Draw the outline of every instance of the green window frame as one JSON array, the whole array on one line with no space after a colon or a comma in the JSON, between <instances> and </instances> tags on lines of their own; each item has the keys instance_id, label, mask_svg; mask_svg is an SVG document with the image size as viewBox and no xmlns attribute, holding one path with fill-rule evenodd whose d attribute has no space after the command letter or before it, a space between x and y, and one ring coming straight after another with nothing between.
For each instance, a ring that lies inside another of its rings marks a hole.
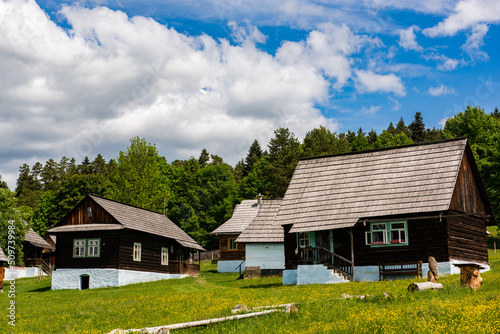
<instances>
[{"instance_id":1,"label":"green window frame","mask_svg":"<svg viewBox=\"0 0 500 334\"><path fill-rule=\"evenodd\" d=\"M237 246L236 241L235 243L236 238L229 238L228 241L228 250L237 250Z\"/></svg>"},{"instance_id":2,"label":"green window frame","mask_svg":"<svg viewBox=\"0 0 500 334\"><path fill-rule=\"evenodd\" d=\"M374 247L399 246L404 246L408 245L408 226L407 221L396 221L392 222L374 222L370 223L370 230L365 232L365 244Z\"/></svg>"},{"instance_id":3,"label":"green window frame","mask_svg":"<svg viewBox=\"0 0 500 334\"><path fill-rule=\"evenodd\" d=\"M167 247L162 247L161 250L161 265L169 265L169 248Z\"/></svg>"},{"instance_id":4,"label":"green window frame","mask_svg":"<svg viewBox=\"0 0 500 334\"><path fill-rule=\"evenodd\" d=\"M73 246L73 258L81 258L96 257L100 257L101 242L101 238L91 238L89 239L74 239Z\"/></svg>"},{"instance_id":5,"label":"green window frame","mask_svg":"<svg viewBox=\"0 0 500 334\"><path fill-rule=\"evenodd\" d=\"M141 262L141 259L142 247L141 243L134 242L133 247L133 261Z\"/></svg>"},{"instance_id":6,"label":"green window frame","mask_svg":"<svg viewBox=\"0 0 500 334\"><path fill-rule=\"evenodd\" d=\"M87 240L85 239L74 239L73 246L73 257L76 258L82 258L86 257L86 246Z\"/></svg>"},{"instance_id":7,"label":"green window frame","mask_svg":"<svg viewBox=\"0 0 500 334\"><path fill-rule=\"evenodd\" d=\"M94 239L88 239L87 242L87 257L100 257L101 240L100 238L96 238Z\"/></svg>"}]
</instances>

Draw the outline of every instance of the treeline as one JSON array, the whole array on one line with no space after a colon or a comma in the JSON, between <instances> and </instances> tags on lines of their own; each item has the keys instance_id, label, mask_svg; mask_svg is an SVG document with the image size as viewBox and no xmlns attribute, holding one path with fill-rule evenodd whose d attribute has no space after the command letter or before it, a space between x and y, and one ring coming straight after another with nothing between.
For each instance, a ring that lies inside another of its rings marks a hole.
<instances>
[{"instance_id":1,"label":"treeline","mask_svg":"<svg viewBox=\"0 0 500 334\"><path fill-rule=\"evenodd\" d=\"M498 110L487 114L480 108L469 108L448 120L444 129L426 129L421 113L417 112L412 122L407 126L402 118L395 124L390 123L387 129L378 134L373 130L366 133L360 128L356 132L334 133L322 126L307 133L302 142L287 128L278 128L264 150L257 140L252 143L246 156L233 167L225 163L222 158L203 149L198 158L193 157L168 163L158 152L155 145L134 137L126 151L121 151L118 157L107 162L100 154L91 162L87 156L79 165L74 159L63 158L58 162L51 159L44 164L37 163L31 167L25 164L21 167L14 194L17 209L40 235L44 235L48 228L59 221L71 208L87 194L91 193L158 212L163 212L203 246L209 249L217 247L217 240L207 234L231 217L235 204L244 199L254 198L259 192L268 198L282 198L300 158L395 146L465 136L469 138L492 203L497 215L499 211L500 131L500 117ZM0 179L0 186L7 187Z\"/></svg>"}]
</instances>

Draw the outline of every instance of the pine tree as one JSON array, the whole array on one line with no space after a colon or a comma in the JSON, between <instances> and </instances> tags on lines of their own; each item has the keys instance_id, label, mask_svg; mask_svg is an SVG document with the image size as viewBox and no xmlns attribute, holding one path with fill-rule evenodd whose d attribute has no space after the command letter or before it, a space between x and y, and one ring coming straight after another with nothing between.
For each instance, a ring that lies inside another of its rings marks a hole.
<instances>
[{"instance_id":1,"label":"pine tree","mask_svg":"<svg viewBox=\"0 0 500 334\"><path fill-rule=\"evenodd\" d=\"M426 129L425 126L421 112L417 112L416 111L414 120L408 127L408 128L410 132L411 139L416 143L424 142L425 140Z\"/></svg>"},{"instance_id":2,"label":"pine tree","mask_svg":"<svg viewBox=\"0 0 500 334\"><path fill-rule=\"evenodd\" d=\"M399 133L403 132L406 136L409 136L409 132L408 128L405 124L404 119L401 117L399 122L397 123L396 128L396 134Z\"/></svg>"},{"instance_id":3,"label":"pine tree","mask_svg":"<svg viewBox=\"0 0 500 334\"><path fill-rule=\"evenodd\" d=\"M210 155L208 151L204 148L201 152L199 157L198 160L198 164L199 164L201 168L205 167L207 163L208 163L210 159Z\"/></svg>"},{"instance_id":4,"label":"pine tree","mask_svg":"<svg viewBox=\"0 0 500 334\"><path fill-rule=\"evenodd\" d=\"M263 152L259 143L255 138L249 149L248 153L245 159L243 167L243 177L248 175L253 169L254 165L259 161L263 154Z\"/></svg>"}]
</instances>

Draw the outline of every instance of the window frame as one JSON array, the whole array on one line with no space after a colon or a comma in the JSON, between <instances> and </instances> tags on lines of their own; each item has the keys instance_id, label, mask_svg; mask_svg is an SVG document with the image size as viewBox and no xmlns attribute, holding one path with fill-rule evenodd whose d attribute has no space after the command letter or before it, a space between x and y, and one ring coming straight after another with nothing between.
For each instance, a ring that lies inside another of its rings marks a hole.
<instances>
[{"instance_id":1,"label":"window frame","mask_svg":"<svg viewBox=\"0 0 500 334\"><path fill-rule=\"evenodd\" d=\"M73 239L73 258L83 258L87 257L87 246L86 248L87 243L87 239ZM82 254L77 255L76 253L76 248L81 249L83 248L83 254ZM83 247L80 245L76 246L77 242L83 242Z\"/></svg>"},{"instance_id":2,"label":"window frame","mask_svg":"<svg viewBox=\"0 0 500 334\"><path fill-rule=\"evenodd\" d=\"M91 206L87 206L86 210L87 212L86 211L87 215L87 218L92 218L92 208Z\"/></svg>"},{"instance_id":3,"label":"window frame","mask_svg":"<svg viewBox=\"0 0 500 334\"><path fill-rule=\"evenodd\" d=\"M228 238L228 250L232 251L237 250L237 243L235 242L236 238ZM230 246L234 245L234 248Z\"/></svg>"},{"instance_id":4,"label":"window frame","mask_svg":"<svg viewBox=\"0 0 500 334\"><path fill-rule=\"evenodd\" d=\"M372 247L392 247L405 246L409 245L408 236L408 223L405 219L400 221L376 222L370 222L369 231L365 231L365 245ZM374 233L382 233L382 241L374 241ZM396 231L398 234L398 238L393 240L392 236ZM403 224L403 227L397 227L396 224ZM380 228L382 224L385 228Z\"/></svg>"},{"instance_id":5,"label":"window frame","mask_svg":"<svg viewBox=\"0 0 500 334\"><path fill-rule=\"evenodd\" d=\"M101 238L89 238L87 240L86 257L91 257L96 258L100 257L101 245ZM97 254L90 255L90 253L89 251L91 247L97 247ZM98 242L97 246L93 245L93 246L90 245L91 241L96 241Z\"/></svg>"},{"instance_id":6,"label":"window frame","mask_svg":"<svg viewBox=\"0 0 500 334\"><path fill-rule=\"evenodd\" d=\"M160 251L161 259L161 265L165 265L168 266L169 264L169 247L161 247L161 253ZM166 256L166 260L165 262L165 258Z\"/></svg>"},{"instance_id":7,"label":"window frame","mask_svg":"<svg viewBox=\"0 0 500 334\"><path fill-rule=\"evenodd\" d=\"M300 248L304 248L312 246L311 245L311 241L310 232L299 232L298 235L298 244Z\"/></svg>"},{"instance_id":8,"label":"window frame","mask_svg":"<svg viewBox=\"0 0 500 334\"><path fill-rule=\"evenodd\" d=\"M133 245L132 252L133 257L133 261L140 262L141 262L142 256L142 244L138 242L134 242ZM136 247L137 245L138 247L138 248Z\"/></svg>"}]
</instances>

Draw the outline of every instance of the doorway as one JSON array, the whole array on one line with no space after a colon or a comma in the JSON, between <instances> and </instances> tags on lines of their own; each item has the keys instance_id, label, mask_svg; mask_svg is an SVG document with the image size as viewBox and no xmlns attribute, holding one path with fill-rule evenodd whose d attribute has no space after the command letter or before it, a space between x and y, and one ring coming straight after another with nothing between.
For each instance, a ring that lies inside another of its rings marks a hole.
<instances>
[{"instance_id":1,"label":"doorway","mask_svg":"<svg viewBox=\"0 0 500 334\"><path fill-rule=\"evenodd\" d=\"M80 275L80 290L89 289L89 280L90 276L86 274L82 274L84 275Z\"/></svg>"}]
</instances>

